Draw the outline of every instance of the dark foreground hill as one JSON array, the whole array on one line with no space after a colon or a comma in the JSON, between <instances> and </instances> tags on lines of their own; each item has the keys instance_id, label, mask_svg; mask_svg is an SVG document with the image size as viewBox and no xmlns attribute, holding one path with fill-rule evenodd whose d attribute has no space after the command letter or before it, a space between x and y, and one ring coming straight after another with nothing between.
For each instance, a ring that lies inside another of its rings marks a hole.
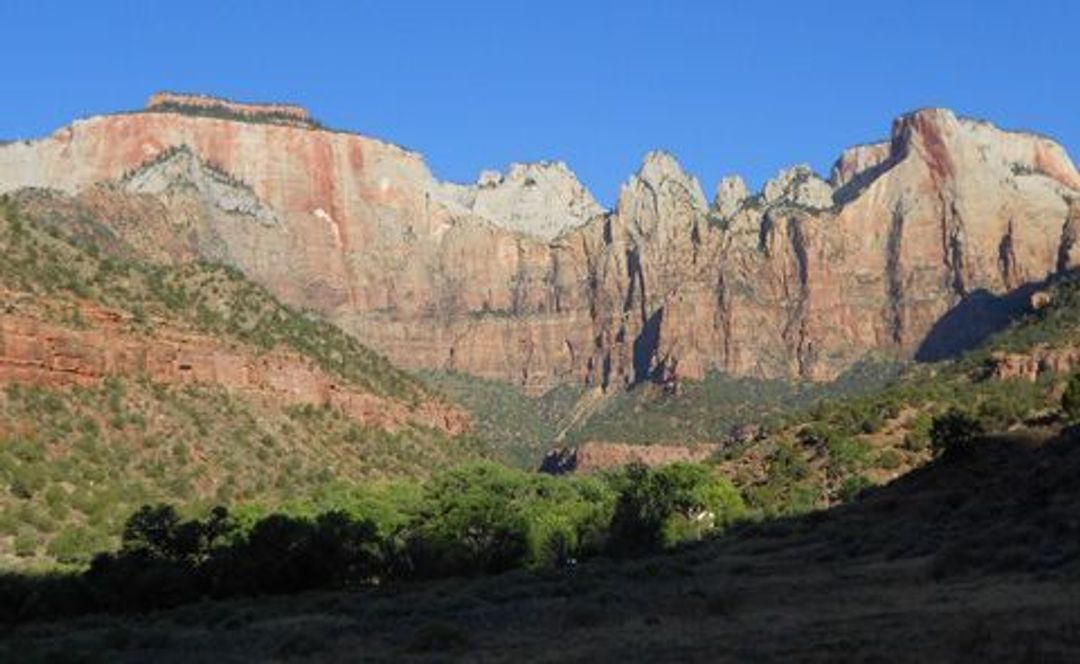
<instances>
[{"instance_id":1,"label":"dark foreground hill","mask_svg":"<svg viewBox=\"0 0 1080 664\"><path fill-rule=\"evenodd\" d=\"M968 456L948 455L844 507L738 528L719 539L667 555L621 562L596 560L545 574L524 572L384 590L203 604L139 617L95 616L52 624L28 624L5 632L1 654L7 661L36 658L50 661L99 656L110 661L262 661L309 657L327 661L460 659L474 661L1076 661L1080 654L1080 471L1080 439L1070 431L1057 436L1028 432L984 438Z\"/></svg>"}]
</instances>

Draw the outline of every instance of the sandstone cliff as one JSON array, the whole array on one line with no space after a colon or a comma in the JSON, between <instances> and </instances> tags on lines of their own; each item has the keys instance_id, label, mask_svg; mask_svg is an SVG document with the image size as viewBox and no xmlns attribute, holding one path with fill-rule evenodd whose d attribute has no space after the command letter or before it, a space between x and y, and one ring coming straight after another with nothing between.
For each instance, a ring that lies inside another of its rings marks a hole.
<instances>
[{"instance_id":1,"label":"sandstone cliff","mask_svg":"<svg viewBox=\"0 0 1080 664\"><path fill-rule=\"evenodd\" d=\"M183 247L159 258L205 257L235 265L291 304L316 309L407 368L450 368L511 382L536 392L569 380L610 387L648 378L671 382L716 368L741 376L829 379L870 351L915 356L949 311L975 292L1003 293L1077 265L1080 177L1062 147L1043 137L1006 131L935 108L897 118L888 141L850 149L839 158L827 182L803 166L785 171L753 196L738 179L724 180L710 206L699 183L665 153L652 153L621 190L615 210L604 212L564 165L514 165L506 175L485 173L474 186L438 182L418 154L364 136L309 127L157 111L97 117L76 122L45 139L0 146L0 191L43 186L73 193L89 206L100 199L129 212L114 225L135 247Z\"/></svg>"},{"instance_id":2,"label":"sandstone cliff","mask_svg":"<svg viewBox=\"0 0 1080 664\"><path fill-rule=\"evenodd\" d=\"M6 314L0 318L0 384L36 385L46 387L92 386L111 376L139 376L159 384L201 383L220 386L231 392L279 406L304 405L333 406L358 423L394 432L411 424L434 428L455 436L469 429L468 417L460 411L435 400L424 401L414 406L357 389L324 371L298 353L278 349L268 353L232 344L209 335L170 326L157 320L153 336L133 332L130 317L86 301L79 305L80 328L56 324L40 316L32 307L15 307L13 294L0 290L0 299L8 304Z\"/></svg>"}]
</instances>

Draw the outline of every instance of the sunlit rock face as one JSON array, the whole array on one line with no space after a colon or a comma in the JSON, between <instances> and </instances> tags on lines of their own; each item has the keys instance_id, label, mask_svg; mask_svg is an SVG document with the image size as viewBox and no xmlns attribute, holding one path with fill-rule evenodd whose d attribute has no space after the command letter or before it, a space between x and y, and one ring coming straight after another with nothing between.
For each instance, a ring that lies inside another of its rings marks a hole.
<instances>
[{"instance_id":1,"label":"sunlit rock face","mask_svg":"<svg viewBox=\"0 0 1080 664\"><path fill-rule=\"evenodd\" d=\"M262 354L210 335L157 322L153 334L134 333L123 313L84 302L79 312L84 326L77 328L52 322L38 312L9 312L0 318L0 384L18 384L50 387L95 386L112 376L138 376L159 385L213 384L253 399L283 407L295 405L333 405L356 422L369 426L394 431L410 426L424 426L456 436L472 427L467 413L436 398L424 398L412 403L371 393L345 383L300 354L279 349Z\"/></svg>"},{"instance_id":2,"label":"sunlit rock face","mask_svg":"<svg viewBox=\"0 0 1080 664\"><path fill-rule=\"evenodd\" d=\"M46 186L71 193L87 203L125 211L111 216L116 231L160 260L210 259L234 265L293 305L318 311L407 368L448 368L515 383L535 393L569 380L613 389L640 380L675 381L717 369L741 376L830 379L871 351L913 357L949 337L950 312L975 292L1000 295L1077 265L1080 176L1062 147L1041 136L1006 131L935 108L897 118L888 140L843 151L827 180L802 165L783 171L755 195L736 176L722 180L710 205L699 182L666 153L651 153L620 191L615 209L604 210L563 163L513 164L506 173L484 172L472 186L435 180L420 155L378 140L308 124L194 115L158 105L155 110L80 120L44 139L0 146L0 191Z\"/></svg>"}]
</instances>

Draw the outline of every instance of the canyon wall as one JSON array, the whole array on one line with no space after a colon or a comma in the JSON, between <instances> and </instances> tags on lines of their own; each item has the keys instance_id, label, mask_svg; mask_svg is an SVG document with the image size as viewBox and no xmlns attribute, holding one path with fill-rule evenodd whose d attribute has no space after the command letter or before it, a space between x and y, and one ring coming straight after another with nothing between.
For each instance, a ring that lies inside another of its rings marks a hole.
<instances>
[{"instance_id":1,"label":"canyon wall","mask_svg":"<svg viewBox=\"0 0 1080 664\"><path fill-rule=\"evenodd\" d=\"M114 232L162 260L210 259L234 265L293 305L318 310L403 367L453 369L510 382L536 393L570 380L610 388L646 379L673 381L717 369L741 376L831 379L870 351L912 357L947 335L948 313L977 293L1000 295L1077 266L1080 177L1063 148L1042 136L1006 131L935 108L898 117L887 141L845 150L827 182L804 166L785 170L753 196L739 177L724 178L712 201L668 153L652 152L620 191L616 208L605 212L563 163L513 165L506 174L486 172L472 185L439 182L418 154L381 141L346 132L161 111L155 110L80 120L47 138L0 145L0 193L33 186L62 190L89 206L105 206Z\"/></svg>"}]
</instances>

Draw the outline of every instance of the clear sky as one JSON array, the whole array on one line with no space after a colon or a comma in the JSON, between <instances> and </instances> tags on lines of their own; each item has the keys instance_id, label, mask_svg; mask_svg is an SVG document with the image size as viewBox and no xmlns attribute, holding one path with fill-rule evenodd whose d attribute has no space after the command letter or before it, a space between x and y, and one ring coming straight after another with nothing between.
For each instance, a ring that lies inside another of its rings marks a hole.
<instances>
[{"instance_id":1,"label":"clear sky","mask_svg":"<svg viewBox=\"0 0 1080 664\"><path fill-rule=\"evenodd\" d=\"M140 107L154 90L198 91L244 100L288 100L303 103L326 124L384 138L424 153L438 177L471 182L482 168L503 168L512 161L564 159L602 202L612 203L620 185L650 148L667 148L698 177L710 198L719 177L738 171L756 187L782 167L804 161L825 173L843 146L886 137L891 118L912 108L941 105L1009 127L1036 130L1056 138L1075 154L1080 148L1080 1L864 1L738 2L505 0L496 2L383 0L346 2L100 1L0 0L1 138L44 136L76 117Z\"/></svg>"}]
</instances>

